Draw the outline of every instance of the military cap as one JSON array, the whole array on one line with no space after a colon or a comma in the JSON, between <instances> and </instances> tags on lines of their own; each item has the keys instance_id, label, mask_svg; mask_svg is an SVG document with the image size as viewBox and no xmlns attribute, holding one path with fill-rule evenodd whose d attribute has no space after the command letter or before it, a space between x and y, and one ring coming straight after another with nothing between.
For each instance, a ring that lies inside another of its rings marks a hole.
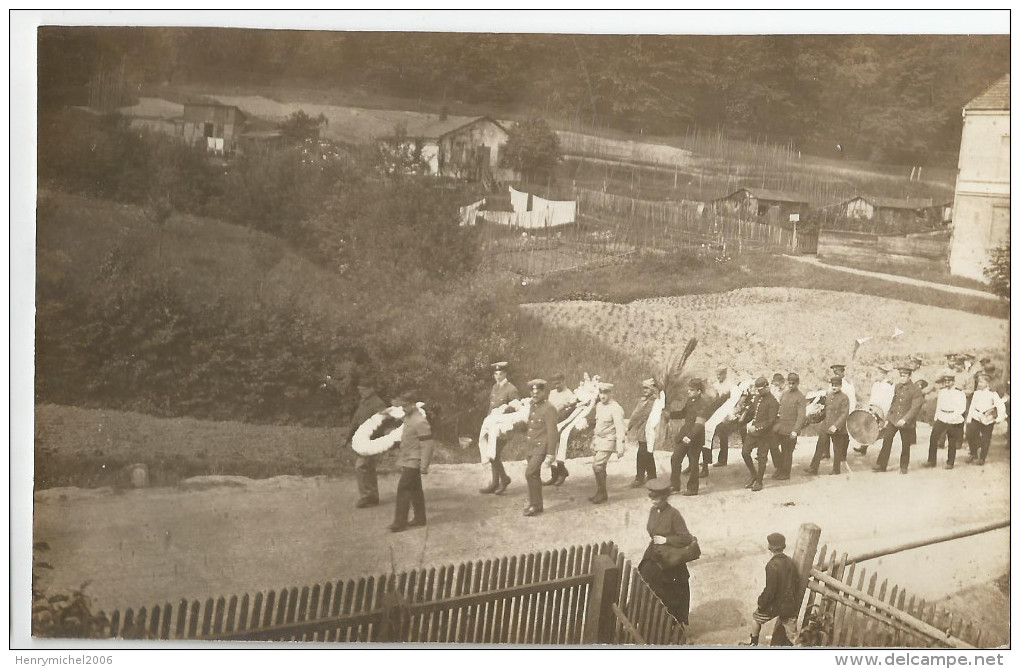
<instances>
[{"instance_id":1,"label":"military cap","mask_svg":"<svg viewBox=\"0 0 1020 669\"><path fill-rule=\"evenodd\" d=\"M547 381L541 378L537 378L531 380L526 383L529 388L539 387L544 389L547 385Z\"/></svg>"},{"instance_id":2,"label":"military cap","mask_svg":"<svg viewBox=\"0 0 1020 669\"><path fill-rule=\"evenodd\" d=\"M990 382L992 376L990 372L986 370L978 372L975 376L976 379L984 379Z\"/></svg>"},{"instance_id":3,"label":"military cap","mask_svg":"<svg viewBox=\"0 0 1020 669\"><path fill-rule=\"evenodd\" d=\"M767 536L767 540L769 548L783 550L786 546L786 541L785 536L780 533L772 533Z\"/></svg>"},{"instance_id":4,"label":"military cap","mask_svg":"<svg viewBox=\"0 0 1020 669\"><path fill-rule=\"evenodd\" d=\"M842 380L840 377L834 376L829 379L829 382L831 385L841 387L842 385Z\"/></svg>"},{"instance_id":5,"label":"military cap","mask_svg":"<svg viewBox=\"0 0 1020 669\"><path fill-rule=\"evenodd\" d=\"M989 376L994 375L997 371L997 367L992 364L985 364L980 372Z\"/></svg>"},{"instance_id":6,"label":"military cap","mask_svg":"<svg viewBox=\"0 0 1020 669\"><path fill-rule=\"evenodd\" d=\"M715 370L717 373L722 372L728 372L728 368L724 365L720 365L722 366L718 366Z\"/></svg>"},{"instance_id":7,"label":"military cap","mask_svg":"<svg viewBox=\"0 0 1020 669\"><path fill-rule=\"evenodd\" d=\"M695 389L701 391L705 391L705 384L703 380L699 378L691 378L688 383L688 387L691 389Z\"/></svg>"},{"instance_id":8,"label":"military cap","mask_svg":"<svg viewBox=\"0 0 1020 669\"><path fill-rule=\"evenodd\" d=\"M951 362L956 360L956 359L960 358L960 355L955 353L949 353L945 355L946 359Z\"/></svg>"},{"instance_id":9,"label":"military cap","mask_svg":"<svg viewBox=\"0 0 1020 669\"><path fill-rule=\"evenodd\" d=\"M905 371L911 373L915 371L915 367L909 364L902 363L896 366L897 371Z\"/></svg>"},{"instance_id":10,"label":"military cap","mask_svg":"<svg viewBox=\"0 0 1020 669\"><path fill-rule=\"evenodd\" d=\"M880 364L876 366L878 370L884 373L888 373L892 368L888 367L883 364Z\"/></svg>"},{"instance_id":11,"label":"military cap","mask_svg":"<svg viewBox=\"0 0 1020 669\"><path fill-rule=\"evenodd\" d=\"M937 377L935 382L940 382L947 379L950 380L955 380L955 373L951 370L947 369L941 371Z\"/></svg>"},{"instance_id":12,"label":"military cap","mask_svg":"<svg viewBox=\"0 0 1020 669\"><path fill-rule=\"evenodd\" d=\"M991 363L991 359L990 358L986 356L987 357L982 357L979 362L984 366L986 366L986 367Z\"/></svg>"},{"instance_id":13,"label":"military cap","mask_svg":"<svg viewBox=\"0 0 1020 669\"><path fill-rule=\"evenodd\" d=\"M645 486L648 491L650 496L663 497L667 497L672 493L671 484L669 477L662 477L657 477L648 481Z\"/></svg>"},{"instance_id":14,"label":"military cap","mask_svg":"<svg viewBox=\"0 0 1020 669\"><path fill-rule=\"evenodd\" d=\"M829 368L833 370L845 370L846 366L843 364L831 364Z\"/></svg>"},{"instance_id":15,"label":"military cap","mask_svg":"<svg viewBox=\"0 0 1020 669\"><path fill-rule=\"evenodd\" d=\"M613 390L614 386L612 383L600 382L598 385L598 390L601 392L608 392Z\"/></svg>"},{"instance_id":16,"label":"military cap","mask_svg":"<svg viewBox=\"0 0 1020 669\"><path fill-rule=\"evenodd\" d=\"M790 372L787 376L788 383L799 383L800 379L799 375L794 372Z\"/></svg>"},{"instance_id":17,"label":"military cap","mask_svg":"<svg viewBox=\"0 0 1020 669\"><path fill-rule=\"evenodd\" d=\"M497 362L492 364L491 366L494 371L506 371L509 366L509 363L505 361L500 361L502 362Z\"/></svg>"},{"instance_id":18,"label":"military cap","mask_svg":"<svg viewBox=\"0 0 1020 669\"><path fill-rule=\"evenodd\" d=\"M763 376L759 376L754 383L754 387L759 388L763 387L767 387L769 384L768 380Z\"/></svg>"}]
</instances>

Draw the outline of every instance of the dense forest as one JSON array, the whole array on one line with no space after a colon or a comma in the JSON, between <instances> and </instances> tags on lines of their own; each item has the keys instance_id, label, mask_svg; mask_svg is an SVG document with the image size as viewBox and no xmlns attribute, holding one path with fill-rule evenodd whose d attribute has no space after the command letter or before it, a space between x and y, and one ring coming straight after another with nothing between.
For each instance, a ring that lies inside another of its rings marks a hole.
<instances>
[{"instance_id":1,"label":"dense forest","mask_svg":"<svg viewBox=\"0 0 1020 669\"><path fill-rule=\"evenodd\" d=\"M557 123L666 136L685 133L693 127L720 128L732 136L765 135L811 153L828 154L838 143L843 156L889 162L954 164L960 137L960 107L1009 70L1009 35L810 35L770 36L544 35L446 33L372 33L189 28L135 28L45 27L39 30L40 105L85 103L88 79L101 68L122 68L133 86L198 83L265 86L282 84L364 92L440 106L467 104L489 106L498 114L541 115Z\"/></svg>"}]
</instances>

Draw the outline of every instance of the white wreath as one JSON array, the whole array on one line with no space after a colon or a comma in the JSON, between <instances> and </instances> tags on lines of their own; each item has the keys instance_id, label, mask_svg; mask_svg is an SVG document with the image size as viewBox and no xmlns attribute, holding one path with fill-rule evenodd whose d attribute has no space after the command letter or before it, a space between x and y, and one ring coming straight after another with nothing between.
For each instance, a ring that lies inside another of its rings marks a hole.
<instances>
[{"instance_id":1,"label":"white wreath","mask_svg":"<svg viewBox=\"0 0 1020 669\"><path fill-rule=\"evenodd\" d=\"M359 426L351 440L352 449L360 455L365 456L377 455L386 452L398 444L401 440L403 427L402 423L391 431L375 438L370 437L374 432L379 429L387 418L402 420L406 414L402 407L389 407L376 413ZM424 414L424 403L419 402L415 405Z\"/></svg>"}]
</instances>

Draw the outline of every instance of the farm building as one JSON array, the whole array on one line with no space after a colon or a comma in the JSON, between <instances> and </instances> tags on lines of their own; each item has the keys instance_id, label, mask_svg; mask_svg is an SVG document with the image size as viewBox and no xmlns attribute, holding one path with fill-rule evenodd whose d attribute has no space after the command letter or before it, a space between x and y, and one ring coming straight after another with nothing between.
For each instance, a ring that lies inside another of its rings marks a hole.
<instances>
[{"instance_id":1,"label":"farm building","mask_svg":"<svg viewBox=\"0 0 1020 669\"><path fill-rule=\"evenodd\" d=\"M714 211L718 214L742 217L762 217L774 221L789 221L791 214L802 218L809 206L807 198L795 193L755 188L743 188L712 202Z\"/></svg>"},{"instance_id":2,"label":"farm building","mask_svg":"<svg viewBox=\"0 0 1020 669\"><path fill-rule=\"evenodd\" d=\"M943 223L945 204L935 205L932 199L905 199L869 196L857 196L839 204L839 215L849 218L877 221L893 226L929 222L934 226Z\"/></svg>"},{"instance_id":3,"label":"farm building","mask_svg":"<svg viewBox=\"0 0 1020 669\"><path fill-rule=\"evenodd\" d=\"M988 89L965 106L963 110L963 125L953 214L954 226L950 255L950 272L954 274L984 281L983 270L989 259L989 251L1010 238L1010 75L1006 74Z\"/></svg>"},{"instance_id":4,"label":"farm building","mask_svg":"<svg viewBox=\"0 0 1020 669\"><path fill-rule=\"evenodd\" d=\"M223 154L233 153L237 149L239 137L243 131L247 116L236 106L202 102L184 103L183 118L183 137L186 142L193 144L203 143L210 153Z\"/></svg>"},{"instance_id":5,"label":"farm building","mask_svg":"<svg viewBox=\"0 0 1020 669\"><path fill-rule=\"evenodd\" d=\"M420 156L432 175L471 180L483 180L488 175L499 181L515 180L516 174L499 166L509 134L501 124L485 115L471 120L437 118L403 130L400 134L381 138L380 141L391 144L398 143L407 154Z\"/></svg>"}]
</instances>

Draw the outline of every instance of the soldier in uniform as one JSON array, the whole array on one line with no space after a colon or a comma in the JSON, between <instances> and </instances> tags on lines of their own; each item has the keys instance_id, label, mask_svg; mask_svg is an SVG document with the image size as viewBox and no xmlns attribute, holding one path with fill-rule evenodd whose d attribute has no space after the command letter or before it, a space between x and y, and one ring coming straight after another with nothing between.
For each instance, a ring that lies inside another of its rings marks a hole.
<instances>
[{"instance_id":1,"label":"soldier in uniform","mask_svg":"<svg viewBox=\"0 0 1020 669\"><path fill-rule=\"evenodd\" d=\"M593 470L596 481L596 493L588 500L596 505L608 501L607 486L607 464L614 451L620 459L624 455L626 430L623 409L611 396L613 384L602 382L599 386L599 399L595 408L594 432L591 443L594 452Z\"/></svg>"},{"instance_id":2,"label":"soldier in uniform","mask_svg":"<svg viewBox=\"0 0 1020 669\"><path fill-rule=\"evenodd\" d=\"M799 377L796 373L790 372L787 378L788 386L780 398L777 419L774 428L778 441L774 446L772 457L777 469L773 477L778 480L789 480L792 467L792 459L798 436L806 421L806 413L807 401L804 393L799 390Z\"/></svg>"},{"instance_id":3,"label":"soldier in uniform","mask_svg":"<svg viewBox=\"0 0 1020 669\"><path fill-rule=\"evenodd\" d=\"M359 404L352 417L345 439L344 446L350 446L354 434L363 423L387 406L377 394L373 382L362 378L357 385L357 391L360 397ZM356 508L364 508L379 505L378 484L376 470L377 455L363 456L358 454L355 461L355 471L360 497L356 504Z\"/></svg>"},{"instance_id":4,"label":"soldier in uniform","mask_svg":"<svg viewBox=\"0 0 1020 669\"><path fill-rule=\"evenodd\" d=\"M505 406L511 401L520 399L519 391L507 378L508 362L503 361L492 364L495 383L490 391L488 410L489 414L499 411L506 411ZM479 490L483 494L503 494L512 481L506 472L500 457L508 437L504 436L497 439L495 455L490 463L492 479L490 485Z\"/></svg>"},{"instance_id":5,"label":"soldier in uniform","mask_svg":"<svg viewBox=\"0 0 1020 669\"><path fill-rule=\"evenodd\" d=\"M937 381L941 386L937 396L934 420L930 436L928 457L925 467L936 467L938 450L941 439L948 438L948 453L946 463L946 469L954 468L956 452L963 439L964 425L964 419L967 408L967 399L963 391L954 387L955 379L953 373L947 372L940 375Z\"/></svg>"},{"instance_id":6,"label":"soldier in uniform","mask_svg":"<svg viewBox=\"0 0 1020 669\"><path fill-rule=\"evenodd\" d=\"M901 441L900 473L904 474L908 473L911 446L916 442L916 419L923 402L923 397L920 387L910 379L914 367L908 363L897 367L900 379L896 385L886 424L880 434L883 443L873 471L878 472L886 471L894 437L899 433Z\"/></svg>"},{"instance_id":7,"label":"soldier in uniform","mask_svg":"<svg viewBox=\"0 0 1020 669\"><path fill-rule=\"evenodd\" d=\"M642 382L642 396L639 400L627 423L627 438L638 443L638 450L636 460L636 477L629 487L636 488L644 486L646 480L655 479L657 475L653 453L649 449L646 436L646 426L653 405L657 398L659 390L654 379L647 379Z\"/></svg>"},{"instance_id":8,"label":"soldier in uniform","mask_svg":"<svg viewBox=\"0 0 1020 669\"><path fill-rule=\"evenodd\" d=\"M1002 397L990 388L990 378L987 365L984 371L977 374L977 388L973 396L967 416L966 436L970 454L967 459L968 464L976 460L978 465L984 465L990 447L992 432L996 423L1006 422L1008 415L1006 405Z\"/></svg>"},{"instance_id":9,"label":"soldier in uniform","mask_svg":"<svg viewBox=\"0 0 1020 669\"><path fill-rule=\"evenodd\" d=\"M397 460L401 473L397 488L395 518L393 524L388 527L391 532L400 532L410 527L418 527L426 525L426 511L421 476L428 473L434 447L430 426L425 417L417 408L411 392L404 391L393 400L393 406L401 406L405 413ZM415 513L409 522L408 514L411 507Z\"/></svg>"},{"instance_id":10,"label":"soldier in uniform","mask_svg":"<svg viewBox=\"0 0 1020 669\"><path fill-rule=\"evenodd\" d=\"M525 516L535 516L543 512L543 494L541 476L542 463L552 464L555 458L558 441L557 413L555 408L547 399L546 381L542 379L532 379L528 384L532 399L528 420L525 446L528 458L525 476L529 494L529 505L524 511Z\"/></svg>"},{"instance_id":11,"label":"soldier in uniform","mask_svg":"<svg viewBox=\"0 0 1020 669\"><path fill-rule=\"evenodd\" d=\"M768 380L763 375L754 381L755 394L747 413L747 433L742 450L742 457L751 477L745 486L755 492L762 490L768 454L776 435L773 430L778 414L779 404L770 393ZM756 451L757 467L751 457L752 451Z\"/></svg>"},{"instance_id":12,"label":"soldier in uniform","mask_svg":"<svg viewBox=\"0 0 1020 669\"><path fill-rule=\"evenodd\" d=\"M807 473L813 475L818 474L818 468L824 452L829 450L831 440L834 452L832 474L839 474L841 470L841 464L846 460L849 437L846 426L846 422L850 412L849 399L842 391L842 379L834 375L830 380L830 389L826 396L826 405L825 418L820 424L815 453Z\"/></svg>"},{"instance_id":13,"label":"soldier in uniform","mask_svg":"<svg viewBox=\"0 0 1020 669\"><path fill-rule=\"evenodd\" d=\"M558 420L565 420L578 403L575 394L566 386L563 373L556 373L551 378L553 388L549 391L548 400L557 411ZM544 483L544 485L561 485L569 475L563 461L556 461L552 466L552 477L550 481Z\"/></svg>"},{"instance_id":14,"label":"soldier in uniform","mask_svg":"<svg viewBox=\"0 0 1020 669\"><path fill-rule=\"evenodd\" d=\"M705 441L705 424L710 415L710 406L703 394L705 387L704 380L692 377L688 385L688 399L679 416L682 423L679 431L675 438L673 454L671 460L671 485L674 491L681 491L681 467L685 458L689 460L687 488L682 493L686 496L698 495L699 489L699 460Z\"/></svg>"}]
</instances>

